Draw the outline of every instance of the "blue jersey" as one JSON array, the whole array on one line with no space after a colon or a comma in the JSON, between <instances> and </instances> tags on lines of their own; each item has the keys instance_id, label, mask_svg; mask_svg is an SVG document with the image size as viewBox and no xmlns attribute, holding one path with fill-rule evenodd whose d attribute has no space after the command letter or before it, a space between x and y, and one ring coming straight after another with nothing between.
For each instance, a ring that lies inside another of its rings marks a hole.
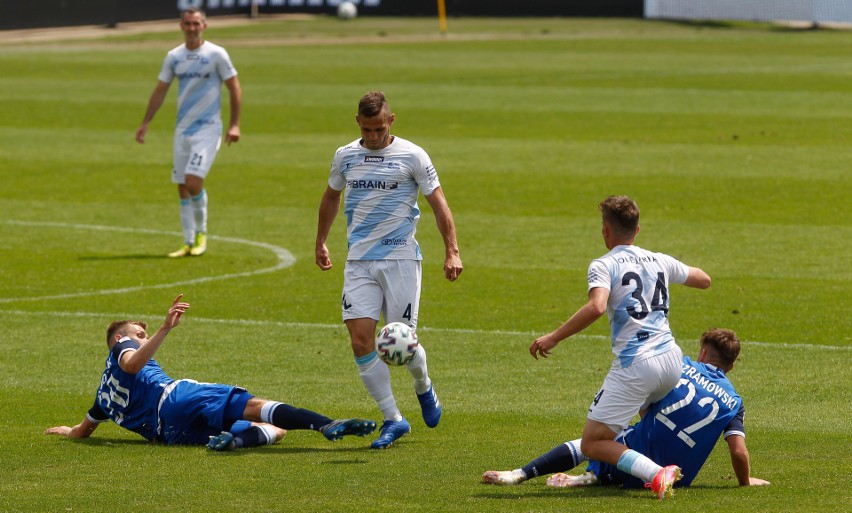
<instances>
[{"instance_id":1,"label":"blue jersey","mask_svg":"<svg viewBox=\"0 0 852 513\"><path fill-rule=\"evenodd\" d=\"M660 401L652 405L640 422L626 429L616 440L645 455L660 465L677 465L682 469L683 477L675 486L689 486L709 456L720 435L727 437L733 435L745 436L743 421L744 411L742 400L722 370L711 365L693 361L688 357L684 357L681 378L677 386ZM644 484L639 479L619 471L613 466L591 461L588 470L596 473L603 483L623 483L625 487L640 487Z\"/></svg>"},{"instance_id":2,"label":"blue jersey","mask_svg":"<svg viewBox=\"0 0 852 513\"><path fill-rule=\"evenodd\" d=\"M87 416L91 422L102 422L109 419L124 428L137 433L149 440L155 439L158 433L158 408L163 389L174 380L165 374L156 361L151 358L137 374L130 374L122 370L119 365L120 358L124 352L137 350L141 345L126 336L113 346L107 359L93 407L89 411Z\"/></svg>"}]
</instances>

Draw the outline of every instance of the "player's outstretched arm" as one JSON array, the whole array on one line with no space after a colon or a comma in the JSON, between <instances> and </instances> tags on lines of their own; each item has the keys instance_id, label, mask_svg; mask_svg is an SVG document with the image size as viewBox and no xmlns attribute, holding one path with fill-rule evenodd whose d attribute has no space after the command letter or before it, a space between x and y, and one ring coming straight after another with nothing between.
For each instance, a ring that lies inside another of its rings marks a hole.
<instances>
[{"instance_id":1,"label":"player's outstretched arm","mask_svg":"<svg viewBox=\"0 0 852 513\"><path fill-rule=\"evenodd\" d=\"M701 269L696 267L689 267L689 274L686 281L684 283L685 285L693 288L706 289L710 287L711 283L711 279L709 275Z\"/></svg>"},{"instance_id":2,"label":"player's outstretched arm","mask_svg":"<svg viewBox=\"0 0 852 513\"><path fill-rule=\"evenodd\" d=\"M561 341L581 331L593 323L605 313L610 290L600 287L595 287L589 291L589 300L572 317L551 333L537 338L529 348L531 355L538 360L539 356L546 358L550 355L550 351Z\"/></svg>"},{"instance_id":3,"label":"player's outstretched arm","mask_svg":"<svg viewBox=\"0 0 852 513\"><path fill-rule=\"evenodd\" d=\"M59 435L71 438L88 438L95 430L98 426L98 424L90 421L88 418L84 418L82 422L74 427L62 426L58 426L50 428L44 431L44 434L53 435Z\"/></svg>"},{"instance_id":4,"label":"player's outstretched arm","mask_svg":"<svg viewBox=\"0 0 852 513\"><path fill-rule=\"evenodd\" d=\"M179 294L174 300L167 314L163 324L156 333L135 351L127 351L118 363L123 371L134 374L140 371L154 355L171 329L178 326L182 316L191 305L185 302L180 302L184 294Z\"/></svg>"}]
</instances>

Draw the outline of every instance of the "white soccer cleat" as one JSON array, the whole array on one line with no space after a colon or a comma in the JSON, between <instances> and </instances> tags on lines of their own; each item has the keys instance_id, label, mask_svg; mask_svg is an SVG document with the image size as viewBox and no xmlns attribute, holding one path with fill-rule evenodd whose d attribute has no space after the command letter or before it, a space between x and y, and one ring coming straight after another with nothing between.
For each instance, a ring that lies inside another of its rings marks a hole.
<instances>
[{"instance_id":1,"label":"white soccer cleat","mask_svg":"<svg viewBox=\"0 0 852 513\"><path fill-rule=\"evenodd\" d=\"M599 480L595 474L591 472L587 472L578 476L561 473L557 473L549 476L545 484L550 487L578 487L589 486L598 484Z\"/></svg>"},{"instance_id":2,"label":"white soccer cleat","mask_svg":"<svg viewBox=\"0 0 852 513\"><path fill-rule=\"evenodd\" d=\"M490 470L485 472L482 476L483 482L501 486L510 486L517 485L525 481L526 477L522 470L517 469L509 471L498 471Z\"/></svg>"}]
</instances>

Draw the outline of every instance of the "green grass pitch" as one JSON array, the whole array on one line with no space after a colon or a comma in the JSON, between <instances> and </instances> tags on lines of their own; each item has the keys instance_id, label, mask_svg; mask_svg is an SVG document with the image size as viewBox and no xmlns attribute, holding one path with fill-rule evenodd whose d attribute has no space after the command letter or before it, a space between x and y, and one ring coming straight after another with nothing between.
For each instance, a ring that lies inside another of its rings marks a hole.
<instances>
[{"instance_id":1,"label":"green grass pitch","mask_svg":"<svg viewBox=\"0 0 852 513\"><path fill-rule=\"evenodd\" d=\"M451 19L445 38L434 19L315 18L266 21L226 28L212 19L206 37L230 50L244 90L243 141L221 150L207 183L210 200L210 250L201 258L172 260L162 257L180 244L176 191L169 180L175 87L153 123L144 146L132 140L166 52L181 42L176 22L169 32L34 44L0 43L0 466L0 510L5 511L459 511L840 511L849 508L852 312L852 32L798 31L752 24L697 25L628 20L540 19ZM170 376L243 385L256 395L314 409L334 417L363 416L380 420L356 373L338 310L346 243L343 217L337 219L329 244L336 267L324 274L312 263L317 210L333 151L358 136L354 115L358 97L372 88L385 90L397 117L393 132L425 147L434 161L456 220L465 272L456 284L441 278L442 244L425 201L418 236L426 256L419 332L446 415L437 430L424 427L406 372L392 372L396 397L414 430L388 451L370 451L368 438L329 443L316 433L292 432L277 446L222 455L199 448L157 447L110 423L82 443L41 434L48 426L77 423L91 404L106 354L103 331L110 320L137 316L157 326L171 298L182 291L193 308L157 354ZM632 195L643 210L639 243L706 269L715 281L708 291L672 288L671 326L686 354L696 355L697 336L708 327L732 327L746 343L732 378L746 402L748 439L754 475L773 482L768 488L738 488L721 442L691 488L660 504L648 492L603 488L552 490L539 479L511 489L479 484L483 470L515 468L581 431L586 409L611 360L605 320L559 346L549 360L535 362L526 351L535 336L555 328L584 301L586 265L604 252L596 203L613 192Z\"/></svg>"}]
</instances>

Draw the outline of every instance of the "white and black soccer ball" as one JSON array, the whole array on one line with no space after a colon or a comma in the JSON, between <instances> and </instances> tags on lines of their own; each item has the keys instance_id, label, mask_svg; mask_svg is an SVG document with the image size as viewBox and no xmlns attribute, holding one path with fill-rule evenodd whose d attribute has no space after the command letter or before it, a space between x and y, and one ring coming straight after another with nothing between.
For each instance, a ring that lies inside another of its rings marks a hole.
<instances>
[{"instance_id":1,"label":"white and black soccer ball","mask_svg":"<svg viewBox=\"0 0 852 513\"><path fill-rule=\"evenodd\" d=\"M337 9L337 16L341 19L345 20L349 20L355 18L358 13L357 8L353 2L349 1L345 1L340 3Z\"/></svg>"},{"instance_id":2,"label":"white and black soccer ball","mask_svg":"<svg viewBox=\"0 0 852 513\"><path fill-rule=\"evenodd\" d=\"M419 345L415 330L403 323L399 322L392 322L383 327L379 332L376 338L376 349L379 356L386 364L396 366L407 365L415 356Z\"/></svg>"}]
</instances>

